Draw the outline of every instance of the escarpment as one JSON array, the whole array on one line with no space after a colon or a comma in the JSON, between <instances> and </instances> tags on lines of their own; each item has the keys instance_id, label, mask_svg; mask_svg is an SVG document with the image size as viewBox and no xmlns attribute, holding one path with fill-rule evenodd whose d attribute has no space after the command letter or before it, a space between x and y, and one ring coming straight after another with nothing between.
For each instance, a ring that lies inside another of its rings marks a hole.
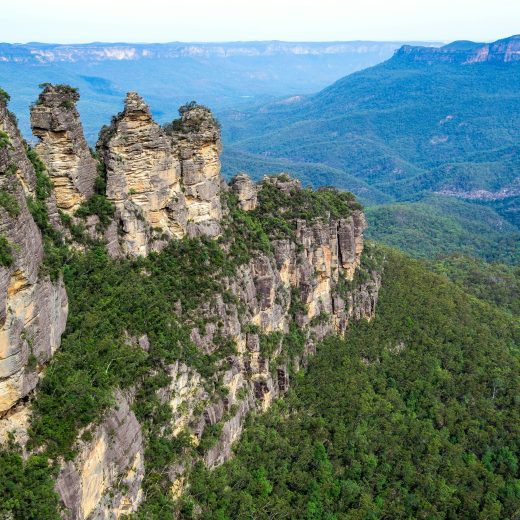
<instances>
[{"instance_id":1,"label":"escarpment","mask_svg":"<svg viewBox=\"0 0 520 520\"><path fill-rule=\"evenodd\" d=\"M67 298L64 286L60 278L53 280L43 271L44 247L42 235L29 210L26 197L35 197L39 185L33 166L27 157L27 150L4 101L0 99L0 417L34 389L38 381L38 375L60 344L60 338L65 326L67 314ZM4 424L0 418L0 431Z\"/></svg>"},{"instance_id":2,"label":"escarpment","mask_svg":"<svg viewBox=\"0 0 520 520\"><path fill-rule=\"evenodd\" d=\"M65 85L50 85L45 85L36 102L31 108L31 124L33 133L39 140L36 150L46 166L49 175L53 183L57 206L61 210L71 215L79 208L80 204L89 198L94 193L94 184L97 173L96 162L92 156L84 136L82 126L76 106L79 96L77 90Z\"/></svg>"},{"instance_id":3,"label":"escarpment","mask_svg":"<svg viewBox=\"0 0 520 520\"><path fill-rule=\"evenodd\" d=\"M78 196L74 205L58 207L72 216L71 234L86 216L96 215L112 233L87 236L80 248L66 236L70 251L67 284L71 306L79 315L72 316L63 340L64 355L51 362L63 381L54 374L34 395L29 450L36 448L51 459L65 519L114 519L137 511L144 518L157 508L175 508L174 500L183 494L191 470L198 461L214 468L232 455L232 445L240 436L247 413L265 410L288 390L292 379L327 335L343 334L351 321L374 317L380 284L380 257L363 246L364 214L351 194L332 189L312 190L286 174L268 177L256 184L245 174L237 175L228 186L220 176L220 127L207 108L193 103L180 108L180 118L162 128L153 121L149 108L136 93L128 93L123 111L101 132L97 146L102 181L106 181L106 191L93 194L73 182L84 169L71 168L68 185ZM2 230L8 240L21 245L11 265L5 267L6 295L34 288L23 297L9 301L25 324L10 329L36 335L35 342L3 341L27 359L31 347L41 368L57 346L64 327L67 302L62 283L37 274L44 258L41 235L26 207L25 196L34 192L22 189L22 179L35 174L23 153L14 175L5 177L21 209L15 217L0 207ZM47 433L61 405L79 416L67 432ZM46 134L37 150L50 172L61 145ZM35 386L37 378L32 374L28 384L11 399L13 403ZM113 204L114 213L99 211ZM76 142L83 138L79 127ZM75 374L84 386L75 384Z\"/></svg>"}]
</instances>

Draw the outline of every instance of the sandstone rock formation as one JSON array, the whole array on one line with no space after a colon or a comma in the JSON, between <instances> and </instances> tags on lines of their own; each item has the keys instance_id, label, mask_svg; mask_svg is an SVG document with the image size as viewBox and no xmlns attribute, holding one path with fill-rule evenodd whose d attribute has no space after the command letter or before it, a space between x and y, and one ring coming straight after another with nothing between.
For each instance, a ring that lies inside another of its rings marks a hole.
<instances>
[{"instance_id":1,"label":"sandstone rock formation","mask_svg":"<svg viewBox=\"0 0 520 520\"><path fill-rule=\"evenodd\" d=\"M265 410L275 398L283 394L290 384L290 373L306 362L307 357L314 352L314 344L329 334L342 334L352 319L370 319L374 316L380 283L380 273L373 271L367 272L365 282L352 285L351 289L345 289L344 284L352 280L354 272L358 269L363 248L362 234L366 224L361 210L354 210L351 216L335 221L319 221L309 225L304 221L298 222L294 241L289 238L272 241L273 256L257 253L248 264L240 267L234 278L227 281L226 289L235 296L238 303L228 303L220 296L199 311L207 323L204 330L193 329L191 338L202 351L210 353L214 350L217 335L233 339L237 349L237 355L233 357L231 366L222 376L222 384L229 390L225 398L207 405L199 419L193 414L198 405L211 398L202 390L200 375L193 374L192 379L200 382L191 389L186 380L171 393L176 396L175 409L184 411L175 418L175 425L184 428L188 426L197 438L202 438L207 427L222 422L222 431L218 441L204 456L205 463L212 468L231 456L231 446L240 436L245 416L253 409ZM306 337L304 349L298 356L291 358L284 349L282 337L290 331L294 326ZM301 189L299 181L284 177L264 178L282 190ZM265 335L280 334L277 347L267 356L261 346ZM184 483L185 465L172 468L172 478L177 494ZM248 185L251 181L242 174L240 183ZM217 319L221 326L217 329L214 324ZM295 305L299 310L293 315Z\"/></svg>"},{"instance_id":2,"label":"sandstone rock formation","mask_svg":"<svg viewBox=\"0 0 520 520\"><path fill-rule=\"evenodd\" d=\"M181 117L178 130L171 133L172 140L180 160L181 168L182 185L185 191L188 222L188 233L193 236L201 234L214 237L220 234L219 222L222 216L222 210L220 200L220 188L221 184L220 169L220 153L222 147L220 137L220 128L209 109L192 103L180 108Z\"/></svg>"},{"instance_id":3,"label":"sandstone rock formation","mask_svg":"<svg viewBox=\"0 0 520 520\"><path fill-rule=\"evenodd\" d=\"M241 209L245 211L251 211L255 209L257 205L257 190L256 186L248 175L244 173L240 173L233 178L230 185L232 192L238 197L238 204Z\"/></svg>"},{"instance_id":4,"label":"sandstone rock formation","mask_svg":"<svg viewBox=\"0 0 520 520\"><path fill-rule=\"evenodd\" d=\"M35 173L30 162L26 157L24 144L14 122L3 101L0 101L0 128L5 144L0 144L0 238L1 242L0 281L0 417L36 386L39 372L58 347L67 317L67 297L61 280L53 281L40 273L43 260L43 249L42 236L27 207L26 196L34 193L36 185Z\"/></svg>"},{"instance_id":5,"label":"sandstone rock formation","mask_svg":"<svg viewBox=\"0 0 520 520\"><path fill-rule=\"evenodd\" d=\"M380 283L380 272L361 263L365 222L363 213L347 193L340 204L307 218L307 213L294 212L287 216L285 207L276 207L274 218L285 214L286 224L281 233L262 229L263 249L254 245L232 274L222 274L216 293L191 311L197 318L183 322L192 347L207 355L217 354L224 341L234 346L220 360L211 377L180 361L162 366L167 383L156 391L157 400L171 411L164 435L191 439L173 465L164 468L164 476L174 498L182 494L192 464L200 460L212 468L232 456L232 445L241 435L245 417L253 410L266 410L274 399L286 393L294 374L315 351L317 343L330 334L343 334L351 320L374 317ZM207 108L192 103L180 109L181 118L162 128L153 121L149 108L136 93L128 93L124 109L100 135L98 151L107 173L107 198L113 202L117 212L104 237L111 255L143 256L162 249L168 241L190 236L222 237L221 246L226 252L231 240L242 240L227 228L240 210L251 213L237 224L241 225L251 217L261 229L267 187L284 200L309 200L299 181L286 175L267 177L256 186L246 174L237 175L228 187L220 177L220 129ZM25 152L24 144L4 105L0 103L0 146L0 368L0 416L11 408L0 427L0 440L10 427L23 442L28 419L27 407L18 401L35 387L39 371L58 346L67 314L67 300L62 281L53 281L40 273L43 260L42 236L28 210L25 197L36 195L36 173ZM148 430L140 425L131 408L140 384L137 380L135 389L114 392L114 405L99 421L83 430L74 447L78 454L73 461L59 460L60 470L55 484L64 507L63 516L71 520L114 519L135 511L144 498L142 487ZM92 163L87 160L77 113L63 115L56 87L45 88L41 105L33 110L33 122L41 140L39 150L55 180L57 199L48 198L49 213L57 216L56 201L61 209L71 212L88 196ZM143 330L141 335L125 334L124 341L153 353L153 342ZM182 315L183 301L174 304L175 314ZM333 199L339 194L325 192L321 200ZM85 224L92 227L97 216L90 215ZM208 444L207 437L217 430L219 434ZM238 211L227 211L236 202Z\"/></svg>"},{"instance_id":6,"label":"sandstone rock formation","mask_svg":"<svg viewBox=\"0 0 520 520\"><path fill-rule=\"evenodd\" d=\"M41 93L37 101L31 108L31 122L33 133L40 141L36 149L44 163L53 183L58 208L71 216L81 203L93 195L95 179L97 175L96 161L92 156L84 136L82 127L76 106L79 96L76 90L64 85L46 85Z\"/></svg>"},{"instance_id":7,"label":"sandstone rock formation","mask_svg":"<svg viewBox=\"0 0 520 520\"><path fill-rule=\"evenodd\" d=\"M187 234L216 236L221 232L218 224L222 215L219 195L220 191L220 131L208 109L196 105L185 107L176 128L168 132L153 121L149 108L136 93L129 93L126 98L124 111L115 117L111 125L103 130L97 146L106 166L107 176L107 197L115 204L122 234L122 247L124 253L132 255L146 255L149 251L161 249L169 239L182 237Z\"/></svg>"},{"instance_id":8,"label":"sandstone rock formation","mask_svg":"<svg viewBox=\"0 0 520 520\"><path fill-rule=\"evenodd\" d=\"M118 518L135 510L142 499L141 483L144 475L144 448L140 425L130 407L130 395L116 394L117 406L110 411L99 426L95 427L90 441L81 443L77 457L63 465L57 481L57 489L61 496L63 503L68 509L67 516L75 520L88 518L105 519Z\"/></svg>"}]
</instances>

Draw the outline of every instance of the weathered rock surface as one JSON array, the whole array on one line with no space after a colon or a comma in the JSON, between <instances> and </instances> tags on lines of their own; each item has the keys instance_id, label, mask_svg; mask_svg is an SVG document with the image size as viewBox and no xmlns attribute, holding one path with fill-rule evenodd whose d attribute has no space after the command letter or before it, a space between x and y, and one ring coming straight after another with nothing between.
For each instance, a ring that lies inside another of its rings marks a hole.
<instances>
[{"instance_id":1,"label":"weathered rock surface","mask_svg":"<svg viewBox=\"0 0 520 520\"><path fill-rule=\"evenodd\" d=\"M85 519L108 520L116 519L135 510L142 499L141 483L144 475L144 449L140 425L130 407L131 396L119 393L115 396L117 404L106 416L101 424L95 427L90 442L80 442L79 453L74 460L63 464L57 482L57 489L67 510L64 516L73 520Z\"/></svg>"},{"instance_id":2,"label":"weathered rock surface","mask_svg":"<svg viewBox=\"0 0 520 520\"><path fill-rule=\"evenodd\" d=\"M222 209L220 201L220 188L221 184L220 169L220 155L222 147L220 136L220 128L208 108L197 105L181 107L180 129L171 133L173 143L180 158L182 182L185 194L188 222L188 233L193 236L200 235L217 236L221 233L219 223L222 216Z\"/></svg>"},{"instance_id":3,"label":"weathered rock surface","mask_svg":"<svg viewBox=\"0 0 520 520\"><path fill-rule=\"evenodd\" d=\"M187 222L185 202L180 185L180 163L173 150L170 139L158 124L153 121L149 108L136 93L129 93L125 101L124 111L115 117L110 127L105 128L102 132L97 146L105 162L107 173L107 197L115 204L122 235L121 241L124 253L132 255L146 255L149 251L160 248L165 243L163 239L179 238L185 235Z\"/></svg>"},{"instance_id":4,"label":"weathered rock surface","mask_svg":"<svg viewBox=\"0 0 520 520\"><path fill-rule=\"evenodd\" d=\"M187 435L192 444L172 467L165 468L164 478L170 480L172 493L176 498L182 493L190 467L198 458L211 468L231 457L233 443L240 437L246 415L254 410L263 411L289 388L293 374L315 353L316 345L329 334L343 334L351 320L373 318L381 279L377 270L364 269L362 278L355 274L362 266L364 214L353 204L342 218L330 218L330 212L312 219L291 221L291 232L271 239L267 252L254 251L232 276L223 280L223 289L197 309L198 326L192 325L190 339L200 351L211 355L226 342L235 346L220 363L217 373L206 379L192 367L179 362L167 366L169 384L157 391L157 397L173 411L165 435ZM221 193L231 189L241 210L255 212L259 189L244 173L237 176L228 188L220 178L220 128L208 109L192 103L180 109L181 118L163 128L153 121L149 108L136 93L128 93L123 111L101 133L97 147L107 171L107 196L116 206L116 216L104 234L110 254L138 256L161 250L170 239L202 235L218 238L228 216L221 204ZM39 275L43 257L42 237L27 208L25 196L35 194L36 176L11 117L0 103L0 129L7 133L12 145L0 148L0 191L5 194L0 199L0 233L12 246L12 259L0 268L0 415L4 414L3 427L0 421L0 440L10 427L23 443L27 425L27 408L18 401L36 386L39 370L58 346L67 314L67 298L62 283ZM56 486L64 506L63 516L72 520L116 519L137 509L143 498L145 440L132 408L133 393L116 391L114 406L99 423L89 426L77 442L78 456L72 461L62 463ZM56 184L58 207L70 212L89 195L90 173L77 113L63 113L56 91L46 88L40 108L32 111L41 140L39 149ZM286 194L302 189L299 181L285 175L263 179ZM124 339L148 352L153 349L147 335L128 336ZM85 222L87 229L95 227L99 217L91 214ZM290 334L294 343L289 348L286 336Z\"/></svg>"},{"instance_id":5,"label":"weathered rock surface","mask_svg":"<svg viewBox=\"0 0 520 520\"><path fill-rule=\"evenodd\" d=\"M241 266L233 279L227 281L226 287L240 303L226 303L219 294L199 312L207 323L204 330L194 329L191 338L203 352L211 353L216 347L216 335L232 339L238 352L231 360L231 367L223 373L221 381L227 392L226 397L207 404L199 417L192 412L197 407L194 399L184 406L186 412L179 424L193 432L197 438L202 438L208 426L221 422L222 428L218 441L204 454L204 461L210 467L220 464L231 456L231 446L240 436L245 416L253 409L266 410L273 399L283 394L290 384L290 373L306 363L308 356L314 353L316 343L329 334L342 334L352 319L370 319L374 316L381 276L376 271L366 273L366 282L351 283L354 273L359 267L363 247L362 234L366 225L362 212L357 210L346 219L319 221L309 225L304 221L298 221L294 241L288 239L272 241L274 255L256 254L247 265ZM287 356L282 341L282 335L288 333L292 325L303 331L306 339L303 351L295 357ZM262 336L276 332L281 333L278 345L267 355L261 350ZM300 189L299 181L291 180L265 179L283 190ZM179 493L184 483L182 466L173 470L175 492ZM296 315L291 314L295 297L301 299ZM198 399L202 404L213 397L203 392ZM213 325L217 319L220 325L218 329Z\"/></svg>"},{"instance_id":6,"label":"weathered rock surface","mask_svg":"<svg viewBox=\"0 0 520 520\"><path fill-rule=\"evenodd\" d=\"M0 148L0 190L2 202L0 206L0 235L5 242L3 260L0 266L0 417L36 386L39 372L58 347L67 317L67 298L62 281L51 281L48 276L40 276L43 259L43 249L42 236L27 207L26 196L35 192L35 173L25 154L25 149L19 133L4 104L0 100L0 130L8 136L9 144Z\"/></svg>"},{"instance_id":7,"label":"weathered rock surface","mask_svg":"<svg viewBox=\"0 0 520 520\"><path fill-rule=\"evenodd\" d=\"M76 90L64 85L46 85L41 93L37 101L31 108L31 122L33 133L40 141L36 148L38 154L44 163L53 183L57 206L61 210L71 215L77 210L81 203L90 197L94 191L94 184L97 173L96 161L92 156L84 136L82 126L76 106L79 96Z\"/></svg>"},{"instance_id":8,"label":"weathered rock surface","mask_svg":"<svg viewBox=\"0 0 520 520\"><path fill-rule=\"evenodd\" d=\"M113 119L112 124L101 132L98 149L105 163L107 172L107 196L116 206L118 219L122 233L121 240L123 252L135 256L162 249L169 239L182 237L188 234L193 236L200 235L217 236L220 232L219 222L222 215L220 200L220 130L208 109L198 106L189 106L184 109L175 129L167 132L153 121L149 108L136 93L129 93L126 98L124 111Z\"/></svg>"},{"instance_id":9,"label":"weathered rock surface","mask_svg":"<svg viewBox=\"0 0 520 520\"><path fill-rule=\"evenodd\" d=\"M245 211L251 211L255 209L257 205L257 187L248 175L244 173L240 173L233 178L230 185L232 192L238 197L238 204L241 209Z\"/></svg>"}]
</instances>

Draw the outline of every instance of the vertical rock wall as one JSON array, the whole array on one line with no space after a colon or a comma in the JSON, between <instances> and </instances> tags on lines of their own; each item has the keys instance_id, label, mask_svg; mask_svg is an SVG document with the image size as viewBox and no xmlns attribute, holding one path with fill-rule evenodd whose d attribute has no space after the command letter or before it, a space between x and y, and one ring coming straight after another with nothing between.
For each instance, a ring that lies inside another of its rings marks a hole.
<instances>
[{"instance_id":1,"label":"vertical rock wall","mask_svg":"<svg viewBox=\"0 0 520 520\"><path fill-rule=\"evenodd\" d=\"M24 145L16 126L4 103L0 101L0 130L7 135L8 143L0 148L0 235L2 242L2 261L0 265L0 417L36 386L39 372L59 346L61 334L64 330L67 316L67 297L61 280L54 281L40 274L43 261L43 247L42 236L27 207L26 196L35 192L35 173L25 154Z\"/></svg>"},{"instance_id":2,"label":"vertical rock wall","mask_svg":"<svg viewBox=\"0 0 520 520\"><path fill-rule=\"evenodd\" d=\"M46 85L41 93L37 101L31 108L31 125L34 134L40 141L37 147L37 152L45 164L54 186L54 191L58 208L71 216L80 205L94 193L94 184L97 173L96 162L92 156L84 136L82 127L76 106L79 96L76 90L64 85Z\"/></svg>"},{"instance_id":3,"label":"vertical rock wall","mask_svg":"<svg viewBox=\"0 0 520 520\"><path fill-rule=\"evenodd\" d=\"M121 232L121 241L123 252L134 256L145 255L150 251L162 249L169 239L199 235L217 236L220 232L219 222L222 216L220 200L220 131L209 110L199 106L193 106L184 110L174 130L166 131L153 121L149 108L136 93L128 93L123 112L115 117L111 125L103 129L97 146L106 166L107 176L107 197L115 204Z\"/></svg>"}]
</instances>

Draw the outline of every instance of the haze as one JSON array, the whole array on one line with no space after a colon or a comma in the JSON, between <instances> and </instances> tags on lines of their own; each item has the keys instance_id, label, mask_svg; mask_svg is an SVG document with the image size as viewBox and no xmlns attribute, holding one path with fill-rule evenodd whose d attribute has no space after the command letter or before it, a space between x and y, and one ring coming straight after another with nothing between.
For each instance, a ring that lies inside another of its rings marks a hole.
<instances>
[{"instance_id":1,"label":"haze","mask_svg":"<svg viewBox=\"0 0 520 520\"><path fill-rule=\"evenodd\" d=\"M22 43L32 41L60 43L79 43L96 41L113 42L119 41L138 42L199 41L266 40L276 39L294 41L372 40L438 40L470 39L480 41L491 41L517 32L520 18L520 3L516 0L461 0L438 0L434 2L418 0L285 0L196 0L177 2L170 0L127 0L123 1L83 0L19 0L2 5L1 41Z\"/></svg>"}]
</instances>

